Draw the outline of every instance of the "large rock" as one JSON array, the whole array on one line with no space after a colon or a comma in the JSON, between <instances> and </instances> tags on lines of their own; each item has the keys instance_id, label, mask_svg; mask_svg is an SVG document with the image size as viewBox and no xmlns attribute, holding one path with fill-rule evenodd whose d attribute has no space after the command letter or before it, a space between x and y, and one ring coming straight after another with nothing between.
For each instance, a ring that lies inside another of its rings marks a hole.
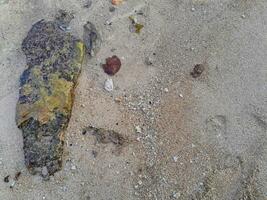
<instances>
[{"instance_id":1,"label":"large rock","mask_svg":"<svg viewBox=\"0 0 267 200\"><path fill-rule=\"evenodd\" d=\"M22 48L26 56L27 64L27 68L20 77L20 86L19 99L17 105L16 123L23 133L23 137L25 158L25 163L32 173L40 172L44 169L47 169L50 176L61 168L64 138L64 131L68 124L71 114L74 97L74 90L80 73L85 51L84 44L73 36L62 29L60 22L57 17L57 20L47 22L42 20L33 25L27 36L22 43ZM68 15L63 13L63 17ZM65 23L63 27L67 28Z\"/></svg>"}]
</instances>

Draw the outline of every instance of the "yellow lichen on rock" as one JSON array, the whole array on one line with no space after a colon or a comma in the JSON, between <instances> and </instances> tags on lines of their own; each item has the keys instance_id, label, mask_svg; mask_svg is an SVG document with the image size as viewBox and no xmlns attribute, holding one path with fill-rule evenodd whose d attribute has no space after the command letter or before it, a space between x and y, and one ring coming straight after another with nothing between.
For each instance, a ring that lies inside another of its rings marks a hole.
<instances>
[{"instance_id":1,"label":"yellow lichen on rock","mask_svg":"<svg viewBox=\"0 0 267 200\"><path fill-rule=\"evenodd\" d=\"M60 78L58 73L50 73L47 84L41 77L41 69L37 67L32 70L33 76L37 79L33 80L37 83L40 97L37 101L32 104L25 103L25 104L18 103L17 108L17 122L18 126L29 119L32 118L40 122L40 124L45 124L51 120L55 119L55 111L58 111L62 114L67 115L71 113L73 102L73 91L75 86L74 83L63 78ZM75 51L77 56L73 60L71 66L80 69L84 59L85 49L83 42L77 41L75 47L76 47ZM32 90L31 85L25 84L22 88L22 93L27 96Z\"/></svg>"}]
</instances>

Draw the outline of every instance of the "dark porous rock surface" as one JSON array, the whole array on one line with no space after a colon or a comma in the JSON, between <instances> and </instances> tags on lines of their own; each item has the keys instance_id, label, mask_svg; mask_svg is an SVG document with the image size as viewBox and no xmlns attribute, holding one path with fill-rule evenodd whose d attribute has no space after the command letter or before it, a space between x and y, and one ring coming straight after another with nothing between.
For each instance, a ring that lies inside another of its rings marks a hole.
<instances>
[{"instance_id":1,"label":"dark porous rock surface","mask_svg":"<svg viewBox=\"0 0 267 200\"><path fill-rule=\"evenodd\" d=\"M22 130L23 136L25 160L26 165L31 173L41 173L42 169L46 169L50 175L61 169L64 139L64 131L68 125L71 114L74 96L74 90L81 70L85 49L84 44L73 36L60 28L57 19L54 21L48 21L42 20L33 25L27 36L22 43L22 49L26 56L27 68L20 77L20 86L19 99L17 103L16 124ZM68 20L65 20L65 28Z\"/></svg>"}]
</instances>

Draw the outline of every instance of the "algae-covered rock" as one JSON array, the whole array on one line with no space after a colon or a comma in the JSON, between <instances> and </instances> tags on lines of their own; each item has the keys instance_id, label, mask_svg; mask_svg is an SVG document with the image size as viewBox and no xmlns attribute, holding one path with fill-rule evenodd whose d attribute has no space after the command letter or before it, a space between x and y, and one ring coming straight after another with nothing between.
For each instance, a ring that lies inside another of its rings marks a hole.
<instances>
[{"instance_id":1,"label":"algae-covered rock","mask_svg":"<svg viewBox=\"0 0 267 200\"><path fill-rule=\"evenodd\" d=\"M27 68L20 77L20 86L19 99L17 105L16 123L23 133L24 150L25 158L25 163L32 173L41 172L43 168L47 168L49 175L53 174L61 168L63 149L63 144L64 130L67 127L71 114L74 97L74 90L80 73L85 51L84 44L73 36L60 28L58 18L54 21L46 21L42 20L33 25L27 36L22 43L22 49L26 56ZM64 27L68 26L65 21Z\"/></svg>"}]
</instances>

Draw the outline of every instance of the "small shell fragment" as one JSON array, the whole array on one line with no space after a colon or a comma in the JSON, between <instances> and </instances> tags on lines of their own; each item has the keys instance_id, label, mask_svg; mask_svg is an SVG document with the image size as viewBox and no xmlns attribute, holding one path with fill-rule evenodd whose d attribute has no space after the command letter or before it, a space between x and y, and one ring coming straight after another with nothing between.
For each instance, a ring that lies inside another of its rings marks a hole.
<instances>
[{"instance_id":1,"label":"small shell fragment","mask_svg":"<svg viewBox=\"0 0 267 200\"><path fill-rule=\"evenodd\" d=\"M109 92L113 91L114 87L113 84L113 80L109 78L105 81L105 82L104 86L105 90Z\"/></svg>"}]
</instances>

